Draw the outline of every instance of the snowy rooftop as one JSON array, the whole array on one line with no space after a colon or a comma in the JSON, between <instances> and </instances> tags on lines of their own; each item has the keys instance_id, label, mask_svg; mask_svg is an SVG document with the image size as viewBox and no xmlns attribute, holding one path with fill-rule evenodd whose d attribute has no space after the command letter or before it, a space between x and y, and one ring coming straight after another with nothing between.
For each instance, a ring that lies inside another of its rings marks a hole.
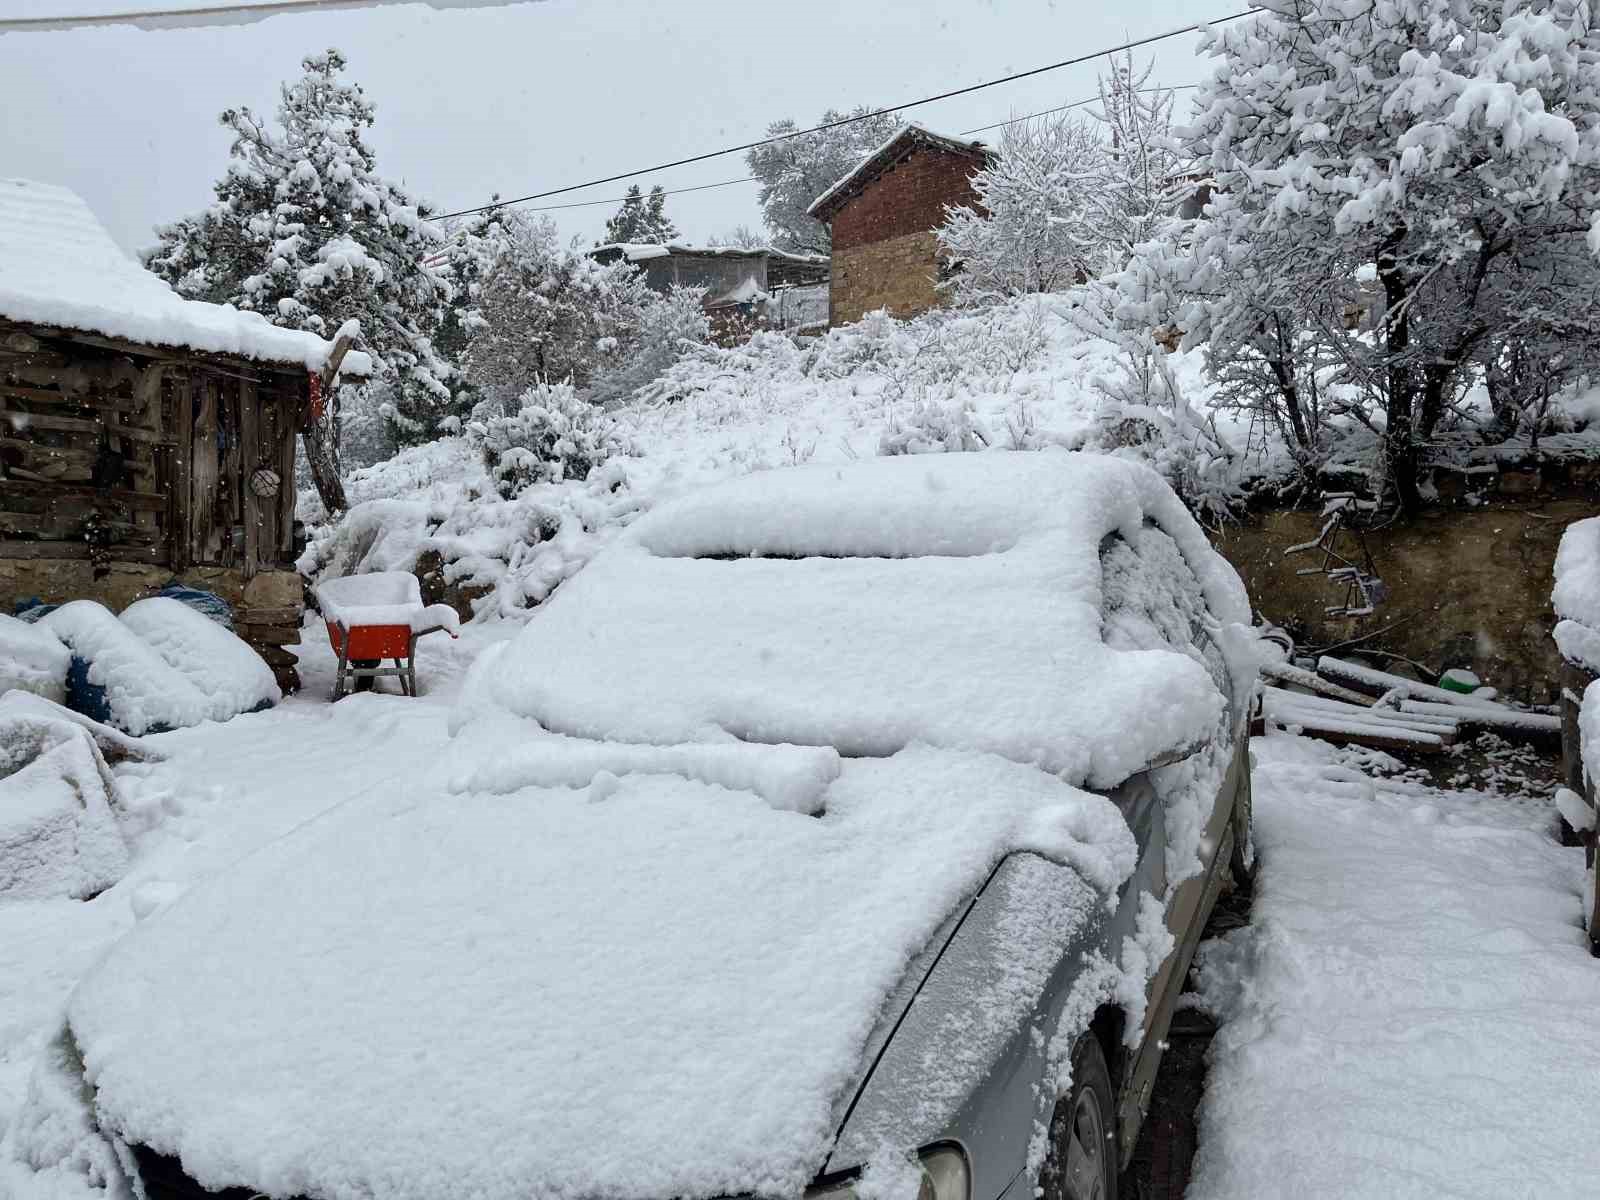
<instances>
[{"instance_id":1,"label":"snowy rooftop","mask_svg":"<svg viewBox=\"0 0 1600 1200\"><path fill-rule=\"evenodd\" d=\"M598 245L589 253L596 254L615 250L631 262L640 262L673 255L736 258L774 258L797 262L825 264L831 260L825 255L791 253L767 246L757 247L720 246L716 245L698 246L685 243L632 243L618 242Z\"/></svg>"},{"instance_id":2,"label":"snowy rooftop","mask_svg":"<svg viewBox=\"0 0 1600 1200\"><path fill-rule=\"evenodd\" d=\"M1153 520L1174 538L1221 622L1249 623L1243 587L1166 484L1151 469L1126 461L1077 453L985 453L918 456L760 473L685 497L643 519L562 588L497 661L475 672L459 720L483 710L509 713L571 736L660 744L730 740L831 746L846 755L886 755L916 743L994 753L1043 768L1070 782L1110 786L1169 752L1205 738L1224 702L1201 664L1174 652L1112 649L1102 641L1100 545L1105 535Z\"/></svg>"},{"instance_id":3,"label":"snowy rooftop","mask_svg":"<svg viewBox=\"0 0 1600 1200\"><path fill-rule=\"evenodd\" d=\"M987 152L983 142L952 137L936 133L919 124L909 123L900 129L863 159L861 163L815 199L807 209L808 215L823 221L830 220L833 213L851 190L883 170L911 144L926 145L961 154L983 154Z\"/></svg>"},{"instance_id":4,"label":"snowy rooftop","mask_svg":"<svg viewBox=\"0 0 1600 1200\"><path fill-rule=\"evenodd\" d=\"M0 179L0 320L77 330L142 344L172 347L321 370L332 347L314 334L275 327L258 314L181 298L164 282L124 254L81 198L66 188L19 179ZM364 375L370 367L366 355L353 352L345 358L344 370Z\"/></svg>"}]
</instances>

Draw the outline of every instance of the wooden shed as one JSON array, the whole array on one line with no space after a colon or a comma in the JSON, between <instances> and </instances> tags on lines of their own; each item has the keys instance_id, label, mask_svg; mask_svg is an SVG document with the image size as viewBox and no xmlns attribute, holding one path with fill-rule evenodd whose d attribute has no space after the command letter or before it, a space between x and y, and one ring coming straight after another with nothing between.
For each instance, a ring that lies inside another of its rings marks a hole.
<instances>
[{"instance_id":1,"label":"wooden shed","mask_svg":"<svg viewBox=\"0 0 1600 1200\"><path fill-rule=\"evenodd\" d=\"M285 648L298 640L304 593L295 567L295 439L328 378L333 346L314 335L275 328L258 315L183 299L121 252L81 199L65 189L24 181L0 180L0 612L35 598L50 603L90 597L117 609L174 581L218 593L235 606L236 630L262 653L286 687L296 686L295 656ZM366 356L350 354L346 366L364 372Z\"/></svg>"}]
</instances>

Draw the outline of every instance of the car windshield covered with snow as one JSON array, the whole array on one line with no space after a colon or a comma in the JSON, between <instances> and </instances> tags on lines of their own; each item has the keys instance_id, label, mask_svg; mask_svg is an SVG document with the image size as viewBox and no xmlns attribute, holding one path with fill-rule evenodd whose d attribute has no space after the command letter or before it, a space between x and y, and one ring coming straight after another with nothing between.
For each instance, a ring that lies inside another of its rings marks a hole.
<instances>
[{"instance_id":1,"label":"car windshield covered with snow","mask_svg":"<svg viewBox=\"0 0 1600 1200\"><path fill-rule=\"evenodd\" d=\"M1247 871L1248 783L1232 654L1248 616L1241 585L1160 477L1140 465L1081 455L987 453L767 472L683 498L642 519L547 602L513 643L478 660L458 708L450 757L398 794L363 797L265 849L133 931L75 993L69 1022L101 1130L139 1170L150 1200L239 1188L273 1197L522 1198L787 1197L881 1186L948 1200L1107 1195L1137 1129L1177 988L1223 874Z\"/></svg>"}]
</instances>

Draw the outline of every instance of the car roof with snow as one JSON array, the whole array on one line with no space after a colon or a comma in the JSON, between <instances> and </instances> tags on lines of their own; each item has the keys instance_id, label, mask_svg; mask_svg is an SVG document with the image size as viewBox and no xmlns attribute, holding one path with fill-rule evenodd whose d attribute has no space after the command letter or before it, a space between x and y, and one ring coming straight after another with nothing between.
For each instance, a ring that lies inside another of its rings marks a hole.
<instances>
[{"instance_id":1,"label":"car roof with snow","mask_svg":"<svg viewBox=\"0 0 1600 1200\"><path fill-rule=\"evenodd\" d=\"M1062 452L922 455L764 472L691 494L645 517L559 591L506 651L476 668L457 720L485 710L530 719L550 731L578 737L658 744L725 740L829 746L846 755L886 755L912 744L985 751L1040 767L1071 783L1107 788L1177 749L1201 742L1216 725L1224 700L1203 664L1172 650L1112 648L1102 638L1101 542L1153 522L1173 539L1221 625L1249 623L1243 586L1169 487L1151 469L1127 460Z\"/></svg>"}]
</instances>

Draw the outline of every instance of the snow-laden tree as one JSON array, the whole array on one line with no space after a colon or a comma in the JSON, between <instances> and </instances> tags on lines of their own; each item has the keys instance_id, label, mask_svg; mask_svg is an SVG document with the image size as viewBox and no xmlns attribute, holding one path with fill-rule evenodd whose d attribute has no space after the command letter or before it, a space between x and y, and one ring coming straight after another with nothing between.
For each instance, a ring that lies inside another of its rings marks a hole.
<instances>
[{"instance_id":1,"label":"snow-laden tree","mask_svg":"<svg viewBox=\"0 0 1600 1200\"><path fill-rule=\"evenodd\" d=\"M713 235L706 243L711 246L747 249L761 249L769 246L771 240L766 234L741 223L722 233Z\"/></svg>"},{"instance_id":2,"label":"snow-laden tree","mask_svg":"<svg viewBox=\"0 0 1600 1200\"><path fill-rule=\"evenodd\" d=\"M1345 342L1350 380L1381 398L1382 482L1407 507L1418 501L1421 453L1465 384L1485 361L1504 363L1504 349L1532 339L1543 348L1537 364L1554 386L1600 369L1600 336L1586 316L1600 295L1600 41L1586 0L1265 0L1266 13L1208 33L1206 48L1218 65L1201 89L1182 148L1217 181L1210 205L1192 229L1167 244L1167 261L1136 263L1122 315L1135 322L1177 321L1191 344L1210 338L1242 343L1266 320L1282 316L1292 329L1326 329L1335 315L1363 308L1362 278L1371 278L1376 312L1370 336Z\"/></svg>"},{"instance_id":3,"label":"snow-laden tree","mask_svg":"<svg viewBox=\"0 0 1600 1200\"><path fill-rule=\"evenodd\" d=\"M1112 57L1110 73L1099 77L1099 107L1091 114L1100 123L1105 154L1104 177L1085 194L1088 236L1102 256L1096 268L1118 270L1129 261L1136 246L1155 236L1172 218L1185 194L1187 174L1170 134L1174 92L1150 85L1155 60L1136 72L1130 51L1121 58Z\"/></svg>"},{"instance_id":4,"label":"snow-laden tree","mask_svg":"<svg viewBox=\"0 0 1600 1200\"><path fill-rule=\"evenodd\" d=\"M373 356L377 383L391 388L421 421L449 404L451 370L435 351L430 336L452 291L446 279L428 261L443 248L442 234L405 190L380 176L363 132L374 123L374 107L357 84L344 81L345 58L333 49L303 59L303 75L281 87L275 125L245 107L224 111L219 121L234 134L228 168L214 188L216 199L206 210L157 229L159 243L145 255L146 264L184 295L260 312L275 324L331 337L349 318L361 321L361 346Z\"/></svg>"},{"instance_id":5,"label":"snow-laden tree","mask_svg":"<svg viewBox=\"0 0 1600 1200\"><path fill-rule=\"evenodd\" d=\"M949 208L945 224L937 231L941 248L953 271L947 283L962 303L989 302L1023 294L1063 290L1087 279L1101 255L1088 221L1095 195L1104 185L1105 151L1095 125L1079 115L1064 114L1012 122L1004 127L994 156L970 180L979 205Z\"/></svg>"},{"instance_id":6,"label":"snow-laden tree","mask_svg":"<svg viewBox=\"0 0 1600 1200\"><path fill-rule=\"evenodd\" d=\"M607 220L603 243L666 244L678 237L678 230L665 213L665 192L659 185L652 188L648 196L643 195L638 185L631 185L617 213Z\"/></svg>"},{"instance_id":7,"label":"snow-laden tree","mask_svg":"<svg viewBox=\"0 0 1600 1200\"><path fill-rule=\"evenodd\" d=\"M477 446L502 498L512 499L532 484L586 479L592 470L614 455L627 451L614 419L576 393L569 383L539 383L527 388L505 412L493 400L480 405L466 427L469 441Z\"/></svg>"},{"instance_id":8,"label":"snow-laden tree","mask_svg":"<svg viewBox=\"0 0 1600 1200\"><path fill-rule=\"evenodd\" d=\"M670 363L682 350L685 342L703 341L707 332L696 289L679 289L665 296L650 290L641 271L624 260L601 266L576 245L563 246L552 220L508 212L501 220L493 258L478 285L472 339L466 355L466 372L483 396L509 412L523 392L540 383L570 383L585 400L600 402L618 398Z\"/></svg>"},{"instance_id":9,"label":"snow-laden tree","mask_svg":"<svg viewBox=\"0 0 1600 1200\"><path fill-rule=\"evenodd\" d=\"M830 109L816 122L819 126L861 117L833 128L756 147L746 154L746 163L761 185L759 198L765 222L775 247L789 252L827 254L831 251L830 227L806 214L814 200L856 167L900 128L902 121L892 114L865 115L873 111L864 105L847 112ZM768 138L794 133L799 128L792 119L770 124Z\"/></svg>"}]
</instances>

